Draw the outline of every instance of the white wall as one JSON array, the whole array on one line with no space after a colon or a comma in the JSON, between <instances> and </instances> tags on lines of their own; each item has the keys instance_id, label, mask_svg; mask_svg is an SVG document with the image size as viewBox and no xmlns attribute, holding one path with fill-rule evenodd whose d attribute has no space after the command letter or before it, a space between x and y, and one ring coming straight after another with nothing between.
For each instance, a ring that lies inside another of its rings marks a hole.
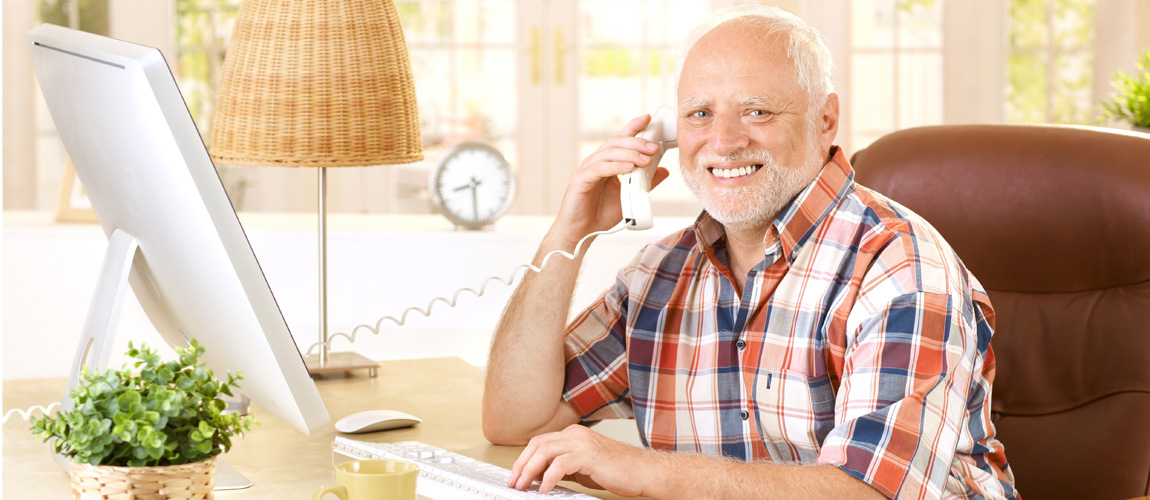
<instances>
[{"instance_id":1,"label":"white wall","mask_svg":"<svg viewBox=\"0 0 1150 500\"><path fill-rule=\"evenodd\" d=\"M465 287L478 287L487 276L498 275L506 279L517 266L530 261L551 220L547 217L507 217L493 231L456 232L439 216L334 215L329 221L329 315L332 332L345 331L360 323L373 323L384 314L398 316L409 306L426 307L430 300ZM8 211L4 213L3 248L3 379L67 376L106 246L105 238L98 226L53 224L49 213ZM364 336L353 349L375 359L456 356L484 366L492 332L512 289L493 282L484 297L462 296L454 310L438 303L429 318L413 313L402 328L385 321L382 336ZM298 345L304 350L317 338L317 277L315 216L302 215L242 215L249 239ZM585 306L613 282L616 269L627 263L639 247L692 222L689 218L661 218L653 231L627 232L599 238L588 255L575 302L577 309ZM113 353L124 353L128 339L159 345L161 341L132 295L126 299ZM336 350L347 350L350 346L337 339Z\"/></svg>"}]
</instances>

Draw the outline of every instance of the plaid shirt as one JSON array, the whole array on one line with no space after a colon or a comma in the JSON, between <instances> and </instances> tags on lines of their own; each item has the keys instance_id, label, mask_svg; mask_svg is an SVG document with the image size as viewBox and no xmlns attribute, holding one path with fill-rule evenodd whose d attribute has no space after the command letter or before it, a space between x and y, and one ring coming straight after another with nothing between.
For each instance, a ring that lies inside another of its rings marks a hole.
<instances>
[{"instance_id":1,"label":"plaid shirt","mask_svg":"<svg viewBox=\"0 0 1150 500\"><path fill-rule=\"evenodd\" d=\"M566 340L566 379L564 397L584 421L635 417L642 443L653 448L727 456L747 460L835 465L893 498L1017 498L1012 475L990 419L990 397L996 362L989 344L995 319L987 295L936 230L913 212L853 181L853 171L839 148L817 178L774 222L764 240L765 259L750 271L740 297L728 270L723 227L704 213L694 225L646 247L618 275L616 283L569 325Z\"/></svg>"}]
</instances>

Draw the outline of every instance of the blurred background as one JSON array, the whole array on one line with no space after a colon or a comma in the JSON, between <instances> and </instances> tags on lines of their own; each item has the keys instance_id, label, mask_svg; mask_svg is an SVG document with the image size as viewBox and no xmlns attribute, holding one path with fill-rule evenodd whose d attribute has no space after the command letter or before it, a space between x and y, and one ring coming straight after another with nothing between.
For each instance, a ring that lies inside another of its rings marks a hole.
<instances>
[{"instance_id":1,"label":"blurred background","mask_svg":"<svg viewBox=\"0 0 1150 500\"><path fill-rule=\"evenodd\" d=\"M329 180L332 213L430 213L433 209L426 194L426 172L446 147L465 139L485 140L499 148L517 171L520 190L511 214L548 215L555 213L571 169L630 118L673 101L670 73L680 38L712 9L739 2L719 0L395 0L411 55L425 150L425 162L402 168L336 169ZM821 30L830 43L836 65L835 84L844 104L838 143L853 153L887 132L912 126L971 122L1095 124L1116 70L1132 71L1139 52L1150 49L1150 2L1131 0L782 0L761 2L790 10ZM23 32L46 21L157 47L165 54L205 141L210 139L214 95L240 0L5 0L3 7L3 209L50 210L55 207L67 158L35 84ZM221 167L221 176L238 210L258 212L314 212L316 176L298 169ZM699 208L681 182L670 182L654 193L657 214L693 215Z\"/></svg>"}]
</instances>

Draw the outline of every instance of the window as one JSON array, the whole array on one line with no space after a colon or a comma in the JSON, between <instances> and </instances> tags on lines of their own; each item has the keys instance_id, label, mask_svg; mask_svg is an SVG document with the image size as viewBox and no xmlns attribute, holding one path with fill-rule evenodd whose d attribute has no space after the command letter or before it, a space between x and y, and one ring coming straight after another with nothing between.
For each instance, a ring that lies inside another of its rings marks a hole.
<instances>
[{"instance_id":1,"label":"window","mask_svg":"<svg viewBox=\"0 0 1150 500\"><path fill-rule=\"evenodd\" d=\"M416 86L425 158L433 162L445 148L463 140L480 140L491 143L499 149L512 165L518 166L518 114L517 13L515 0L486 0L457 2L452 0L396 0L396 6L407 43Z\"/></svg>"},{"instance_id":2,"label":"window","mask_svg":"<svg viewBox=\"0 0 1150 500\"><path fill-rule=\"evenodd\" d=\"M226 51L239 7L239 0L176 0L176 61L173 68L182 94L205 142L210 141L216 88L221 76Z\"/></svg>"},{"instance_id":3,"label":"window","mask_svg":"<svg viewBox=\"0 0 1150 500\"><path fill-rule=\"evenodd\" d=\"M108 0L39 0L38 5L39 17L41 21L97 34L105 35L109 34L109 15Z\"/></svg>"},{"instance_id":4,"label":"window","mask_svg":"<svg viewBox=\"0 0 1150 500\"><path fill-rule=\"evenodd\" d=\"M1006 108L1006 121L1013 123L1092 123L1094 111L1092 97L1094 54L1094 0L1011 0L1009 15L1009 44L1007 57Z\"/></svg>"},{"instance_id":5,"label":"window","mask_svg":"<svg viewBox=\"0 0 1150 500\"><path fill-rule=\"evenodd\" d=\"M851 102L842 104L849 106L850 128L849 147L857 151L883 135L900 129L943 122L943 0L859 0L850 2L850 90Z\"/></svg>"}]
</instances>

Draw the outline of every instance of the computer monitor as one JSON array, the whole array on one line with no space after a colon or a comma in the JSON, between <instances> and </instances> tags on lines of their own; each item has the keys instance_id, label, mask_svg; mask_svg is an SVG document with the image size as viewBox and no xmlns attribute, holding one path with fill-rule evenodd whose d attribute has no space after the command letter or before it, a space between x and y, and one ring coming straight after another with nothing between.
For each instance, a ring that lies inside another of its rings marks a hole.
<instances>
[{"instance_id":1,"label":"computer monitor","mask_svg":"<svg viewBox=\"0 0 1150 500\"><path fill-rule=\"evenodd\" d=\"M207 349L203 359L217 373L242 371L241 392L260 406L301 431L309 434L330 424L330 418L280 310L164 58L156 49L46 24L27 32L33 65L48 108L81 183L110 243L81 339L71 380L74 384L79 364L98 365L108 359L119 308L128 284L162 339L174 346L187 346L187 338L195 338Z\"/></svg>"}]
</instances>

